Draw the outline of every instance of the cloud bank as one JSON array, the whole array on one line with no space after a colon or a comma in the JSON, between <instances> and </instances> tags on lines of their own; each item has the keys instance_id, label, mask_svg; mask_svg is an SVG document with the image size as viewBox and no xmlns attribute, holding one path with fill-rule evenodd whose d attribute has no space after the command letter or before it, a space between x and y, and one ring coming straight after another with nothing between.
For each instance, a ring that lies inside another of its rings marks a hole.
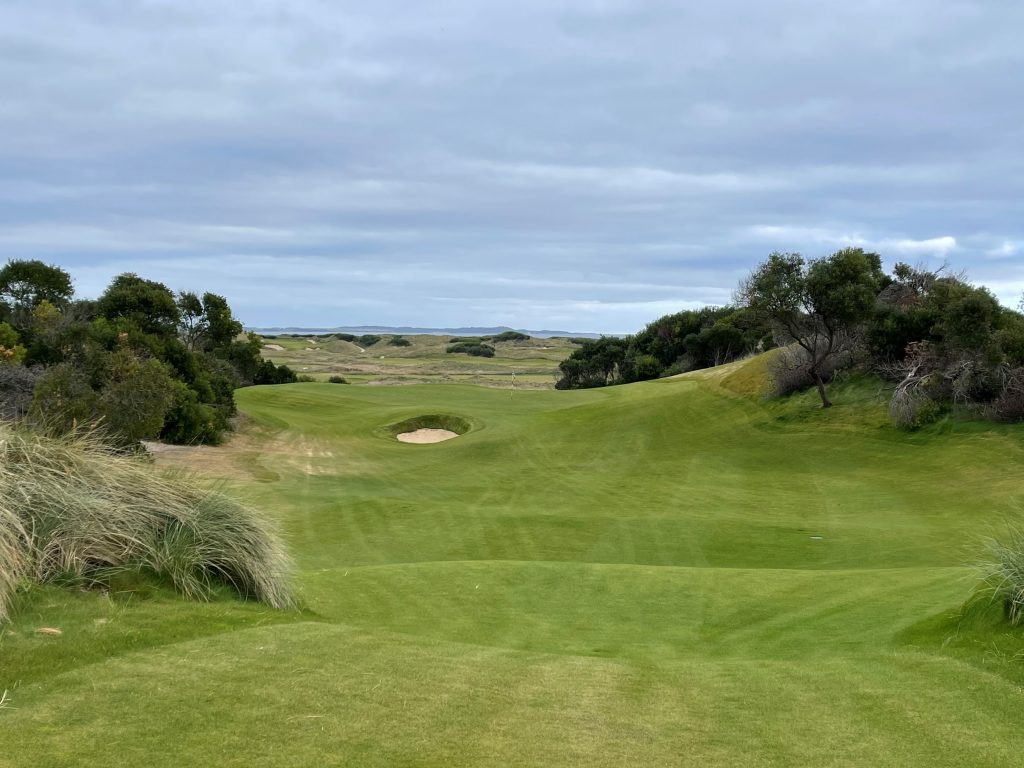
<instances>
[{"instance_id":1,"label":"cloud bank","mask_svg":"<svg viewBox=\"0 0 1024 768\"><path fill-rule=\"evenodd\" d=\"M506 325L614 332L635 330L661 313L728 299L739 278L774 248L818 256L849 244L877 249L889 261L951 262L1013 305L1024 289L1024 162L1021 151L1024 6L1017 3L914 0L896 4L871 0L848 7L792 0L768 4L737 0L710 4L617 0L530 0L504 4L443 0L423 6L394 2L131 0L11 0L0 5L0 258L40 258L68 268L83 295L97 295L114 275L127 269L184 288L216 289L250 325Z\"/></svg>"}]
</instances>

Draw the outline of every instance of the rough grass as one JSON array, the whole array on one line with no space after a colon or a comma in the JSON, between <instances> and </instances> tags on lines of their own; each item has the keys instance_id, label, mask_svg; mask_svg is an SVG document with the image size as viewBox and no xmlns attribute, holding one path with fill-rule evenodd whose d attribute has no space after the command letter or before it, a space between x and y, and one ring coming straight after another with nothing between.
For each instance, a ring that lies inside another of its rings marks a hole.
<instances>
[{"instance_id":1,"label":"rough grass","mask_svg":"<svg viewBox=\"0 0 1024 768\"><path fill-rule=\"evenodd\" d=\"M295 602L287 582L289 562L280 540L253 510L183 475L165 476L138 459L112 452L91 435L54 440L6 426L0 426L0 618L6 617L13 592L25 578L40 582L104 583L117 574L129 571L152 573L169 580L184 596L206 600L219 584L228 584L240 594L282 609Z\"/></svg>"},{"instance_id":2,"label":"rough grass","mask_svg":"<svg viewBox=\"0 0 1024 768\"><path fill-rule=\"evenodd\" d=\"M988 545L988 559L981 564L987 589L993 600L1003 606L1006 616L1013 626L1019 626L1024 620L1024 528L1012 526L1000 535L989 540Z\"/></svg>"}]
</instances>

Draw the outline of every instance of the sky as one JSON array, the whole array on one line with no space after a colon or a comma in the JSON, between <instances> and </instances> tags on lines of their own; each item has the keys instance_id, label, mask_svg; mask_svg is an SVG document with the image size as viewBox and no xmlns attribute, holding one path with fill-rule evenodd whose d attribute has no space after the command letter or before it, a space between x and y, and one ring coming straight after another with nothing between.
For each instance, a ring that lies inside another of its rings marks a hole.
<instances>
[{"instance_id":1,"label":"sky","mask_svg":"<svg viewBox=\"0 0 1024 768\"><path fill-rule=\"evenodd\" d=\"M97 297L115 275L129 270L177 289L221 292L248 326L414 325L435 327L489 325L615 333L632 332L666 312L730 301L736 283L774 249L817 258L849 245L877 250L889 267L897 261L960 270L1014 307L1024 290L1024 6L1019 0L775 1L489 0L347 0L3 0L0 4L0 259L37 258L69 270L80 296Z\"/></svg>"}]
</instances>

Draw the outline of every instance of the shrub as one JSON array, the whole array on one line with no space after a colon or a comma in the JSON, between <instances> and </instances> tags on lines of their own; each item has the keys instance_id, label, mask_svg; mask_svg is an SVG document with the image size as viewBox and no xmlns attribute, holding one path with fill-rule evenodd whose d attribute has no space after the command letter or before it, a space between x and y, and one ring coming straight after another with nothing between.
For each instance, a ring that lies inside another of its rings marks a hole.
<instances>
[{"instance_id":1,"label":"shrub","mask_svg":"<svg viewBox=\"0 0 1024 768\"><path fill-rule=\"evenodd\" d=\"M388 344L392 346L401 347L407 347L411 346L411 342L408 340L400 336L394 336L389 340Z\"/></svg>"},{"instance_id":2,"label":"shrub","mask_svg":"<svg viewBox=\"0 0 1024 768\"><path fill-rule=\"evenodd\" d=\"M485 337L485 340L493 342L503 342L526 341L531 339L530 335L515 331L506 331L493 336Z\"/></svg>"},{"instance_id":3,"label":"shrub","mask_svg":"<svg viewBox=\"0 0 1024 768\"><path fill-rule=\"evenodd\" d=\"M20 419L28 413L32 403L35 386L40 374L40 369L26 367L18 365L0 365L0 419L11 421Z\"/></svg>"},{"instance_id":4,"label":"shrub","mask_svg":"<svg viewBox=\"0 0 1024 768\"><path fill-rule=\"evenodd\" d=\"M206 444L215 445L222 442L223 434L229 427L227 416L223 409L201 403L195 392L183 384L179 384L174 393L174 400L165 417L161 438L169 442L181 444Z\"/></svg>"},{"instance_id":5,"label":"shrub","mask_svg":"<svg viewBox=\"0 0 1024 768\"><path fill-rule=\"evenodd\" d=\"M354 343L362 347L366 348L374 345L381 341L382 337L378 335L368 334L354 338Z\"/></svg>"},{"instance_id":6,"label":"shrub","mask_svg":"<svg viewBox=\"0 0 1024 768\"><path fill-rule=\"evenodd\" d=\"M312 375L306 374L299 374L296 379L297 382L302 383L309 383L317 381Z\"/></svg>"},{"instance_id":7,"label":"shrub","mask_svg":"<svg viewBox=\"0 0 1024 768\"><path fill-rule=\"evenodd\" d=\"M41 582L70 581L86 585L106 582L113 577L128 572L151 573L172 583L182 594L195 599L209 599L218 585L227 584L241 596L254 598L280 609L296 604L286 578L291 565L281 543L267 524L251 509L186 476L163 476L136 458L117 454L89 435L51 439L0 425L0 618L6 617L14 588L27 577Z\"/></svg>"},{"instance_id":8,"label":"shrub","mask_svg":"<svg viewBox=\"0 0 1024 768\"><path fill-rule=\"evenodd\" d=\"M55 435L71 431L80 426L95 421L98 417L95 393L85 372L68 363L62 363L46 369L36 382L29 418L38 426Z\"/></svg>"},{"instance_id":9,"label":"shrub","mask_svg":"<svg viewBox=\"0 0 1024 768\"><path fill-rule=\"evenodd\" d=\"M890 419L894 426L909 430L914 430L935 422L946 412L947 408L939 401L933 398L922 389L903 389L895 392L890 400L888 411Z\"/></svg>"},{"instance_id":10,"label":"shrub","mask_svg":"<svg viewBox=\"0 0 1024 768\"><path fill-rule=\"evenodd\" d=\"M447 347L446 352L450 354L457 353L467 354L472 356L493 357L495 353L495 349L488 345L482 343L462 342L451 344Z\"/></svg>"},{"instance_id":11,"label":"shrub","mask_svg":"<svg viewBox=\"0 0 1024 768\"><path fill-rule=\"evenodd\" d=\"M988 415L995 420L1012 422L1024 420L1024 368L1019 367L1010 370L1006 375L1004 383L999 394L988 406Z\"/></svg>"},{"instance_id":12,"label":"shrub","mask_svg":"<svg viewBox=\"0 0 1024 768\"><path fill-rule=\"evenodd\" d=\"M17 333L14 328L7 323L0 321L0 364L17 364L23 361L26 352L25 348L19 344L19 338Z\"/></svg>"},{"instance_id":13,"label":"shrub","mask_svg":"<svg viewBox=\"0 0 1024 768\"><path fill-rule=\"evenodd\" d=\"M768 397L784 397L816 385L811 369L810 355L801 347L792 345L780 349L769 356L766 362L769 382ZM829 355L819 365L819 372L824 382L831 382L837 371L852 364L852 354L845 353Z\"/></svg>"},{"instance_id":14,"label":"shrub","mask_svg":"<svg viewBox=\"0 0 1024 768\"><path fill-rule=\"evenodd\" d=\"M329 377L328 382L334 384L346 384L350 383L342 376L338 375L333 375Z\"/></svg>"},{"instance_id":15,"label":"shrub","mask_svg":"<svg viewBox=\"0 0 1024 768\"><path fill-rule=\"evenodd\" d=\"M252 382L258 385L271 385L293 383L297 382L297 376L293 370L284 364L276 365L271 361L264 360L259 364Z\"/></svg>"}]
</instances>

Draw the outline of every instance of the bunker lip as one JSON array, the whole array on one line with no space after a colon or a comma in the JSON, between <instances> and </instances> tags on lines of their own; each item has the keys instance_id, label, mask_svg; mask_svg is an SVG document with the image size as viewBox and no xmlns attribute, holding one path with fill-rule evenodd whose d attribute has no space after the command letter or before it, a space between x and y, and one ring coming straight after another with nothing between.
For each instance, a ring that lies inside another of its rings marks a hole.
<instances>
[{"instance_id":1,"label":"bunker lip","mask_svg":"<svg viewBox=\"0 0 1024 768\"><path fill-rule=\"evenodd\" d=\"M401 442L413 444L429 444L442 442L459 436L458 433L445 429L441 429L422 428L414 431L400 433L396 435L396 439Z\"/></svg>"}]
</instances>

